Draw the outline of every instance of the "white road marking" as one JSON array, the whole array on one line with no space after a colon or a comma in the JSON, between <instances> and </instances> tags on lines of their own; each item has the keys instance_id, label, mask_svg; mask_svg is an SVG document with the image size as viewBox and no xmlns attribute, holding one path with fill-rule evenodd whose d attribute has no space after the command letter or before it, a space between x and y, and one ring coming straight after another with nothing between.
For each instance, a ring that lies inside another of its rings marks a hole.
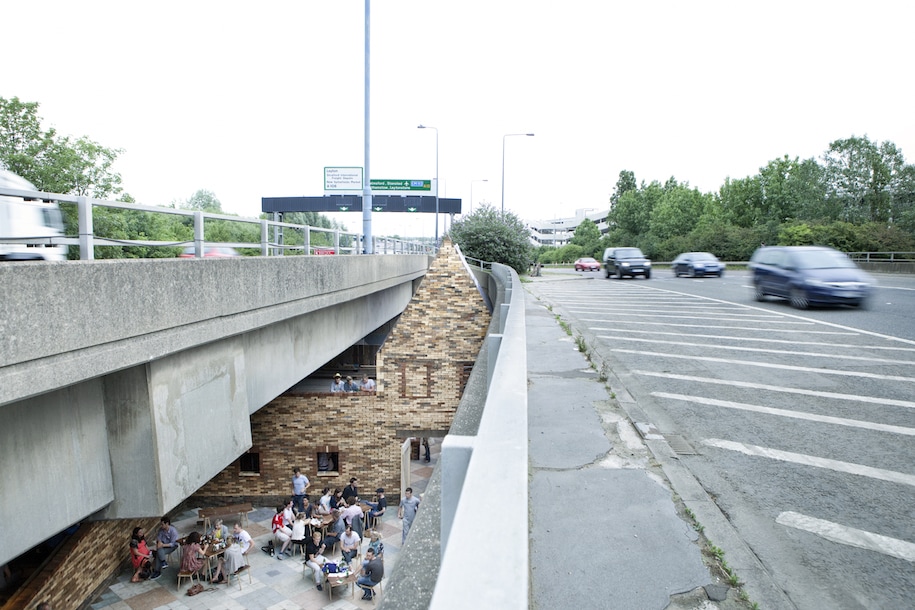
<instances>
[{"instance_id":1,"label":"white road marking","mask_svg":"<svg viewBox=\"0 0 915 610\"><path fill-rule=\"evenodd\" d=\"M893 433L911 436L915 436L915 428L905 427L851 419L819 415L811 413L795 411L703 397L663 392L651 392L652 396L732 409L740 410L829 424L833 424L877 431Z\"/></svg>"},{"instance_id":2,"label":"white road marking","mask_svg":"<svg viewBox=\"0 0 915 610\"><path fill-rule=\"evenodd\" d=\"M775 522L782 525L809 532L831 541L899 558L911 562L915 562L915 544L909 542L846 526L790 511L780 513Z\"/></svg>"},{"instance_id":3,"label":"white road marking","mask_svg":"<svg viewBox=\"0 0 915 610\"><path fill-rule=\"evenodd\" d=\"M701 442L707 446L738 452L748 455L831 470L910 486L915 486L915 475L909 474L831 459L796 453L720 439L706 439Z\"/></svg>"},{"instance_id":4,"label":"white road marking","mask_svg":"<svg viewBox=\"0 0 915 610\"><path fill-rule=\"evenodd\" d=\"M804 395L825 398L901 407L906 408L915 408L915 401L907 401L874 397L870 396L837 393L755 383L676 374L641 370L633 370L634 374L686 381L697 382L769 391Z\"/></svg>"},{"instance_id":5,"label":"white road marking","mask_svg":"<svg viewBox=\"0 0 915 610\"><path fill-rule=\"evenodd\" d=\"M624 349L611 349L614 352L657 357L689 360L694 361L713 362L732 365L754 366L764 368L835 375L895 381L915 382L915 378L911 377L875 374L858 371L849 371L811 367L805 367L772 363L697 356Z\"/></svg>"},{"instance_id":6,"label":"white road marking","mask_svg":"<svg viewBox=\"0 0 915 610\"><path fill-rule=\"evenodd\" d=\"M768 327L748 327L717 325L701 325L693 323L680 324L669 322L650 322L639 321L630 323L639 327L648 326L681 327L693 329L709 329L742 330L751 331L808 334L843 335L856 335L859 333L847 332L823 331L816 331L804 329L795 330L775 329ZM626 320L619 320L619 326L612 328L597 328L594 330L604 330L616 332L622 330L626 330ZM813 322L805 323L793 321L766 321L770 324L806 324L813 325ZM602 322L606 323L606 319L583 318L582 322ZM746 322L750 320L740 320L740 322Z\"/></svg>"},{"instance_id":7,"label":"white road marking","mask_svg":"<svg viewBox=\"0 0 915 610\"><path fill-rule=\"evenodd\" d=\"M915 352L915 348L891 346L885 346L850 344L776 339L761 337L745 337L692 333L657 331L633 329L626 328L622 329L617 328L589 327L589 330L597 332L606 331L624 332L628 334L642 334L697 338L707 338L712 339L781 344L796 346L809 346L835 348L843 348L863 350L883 350L909 352ZM810 331L799 330L788 332L810 333ZM853 333L833 333L826 334L855 334ZM616 339L618 335L614 335L610 338Z\"/></svg>"},{"instance_id":8,"label":"white road marking","mask_svg":"<svg viewBox=\"0 0 915 610\"><path fill-rule=\"evenodd\" d=\"M597 335L601 338L617 341L625 341L649 343L668 345L711 348L717 350L724 350L745 351L759 353L772 353L780 355L792 355L862 361L872 363L914 365L915 363L909 360L900 360L847 355L831 353L808 352L774 349L769 349L738 346L714 345L698 343L673 341L635 337Z\"/></svg>"}]
</instances>

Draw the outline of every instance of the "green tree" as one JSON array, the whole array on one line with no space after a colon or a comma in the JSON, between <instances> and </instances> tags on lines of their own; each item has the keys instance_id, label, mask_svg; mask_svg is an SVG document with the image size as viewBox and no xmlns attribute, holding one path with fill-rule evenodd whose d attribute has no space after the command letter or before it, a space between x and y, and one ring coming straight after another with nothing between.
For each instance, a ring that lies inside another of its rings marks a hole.
<instances>
[{"instance_id":1,"label":"green tree","mask_svg":"<svg viewBox=\"0 0 915 610\"><path fill-rule=\"evenodd\" d=\"M84 136L72 140L68 137L60 137L53 128L47 131L41 129L37 103L21 102L16 96L9 100L0 97L0 164L33 183L40 190L57 193L89 196L101 199L112 198L121 192L121 176L112 170L112 165L124 150L108 148Z\"/></svg>"},{"instance_id":2,"label":"green tree","mask_svg":"<svg viewBox=\"0 0 915 610\"><path fill-rule=\"evenodd\" d=\"M596 224L589 219L585 218L576 228L571 244L580 246L582 253L572 259L584 256L594 256L598 249L601 235L600 230Z\"/></svg>"},{"instance_id":3,"label":"green tree","mask_svg":"<svg viewBox=\"0 0 915 610\"><path fill-rule=\"evenodd\" d=\"M823 156L827 197L834 202L836 210L840 210L840 217L832 219L859 223L867 221L887 222L893 215L894 195L903 193L906 174L906 163L901 151L891 142L876 143L865 137L853 137L833 141Z\"/></svg>"},{"instance_id":4,"label":"green tree","mask_svg":"<svg viewBox=\"0 0 915 610\"><path fill-rule=\"evenodd\" d=\"M634 172L627 170L622 170L620 173L612 194L610 198L610 205L611 209L616 205L622 195L630 191L634 191L638 189L638 186Z\"/></svg>"},{"instance_id":5,"label":"green tree","mask_svg":"<svg viewBox=\"0 0 915 610\"><path fill-rule=\"evenodd\" d=\"M514 214L510 212L503 213L487 203L475 209L470 215L454 222L449 235L466 256L486 261L502 263L512 267L520 274L526 272L532 259L533 246L530 242L529 233L524 223Z\"/></svg>"},{"instance_id":6,"label":"green tree","mask_svg":"<svg viewBox=\"0 0 915 610\"><path fill-rule=\"evenodd\" d=\"M218 214L223 214L221 203L213 192L205 189L199 189L189 198L184 202L174 206L180 208L191 210L196 210Z\"/></svg>"}]
</instances>

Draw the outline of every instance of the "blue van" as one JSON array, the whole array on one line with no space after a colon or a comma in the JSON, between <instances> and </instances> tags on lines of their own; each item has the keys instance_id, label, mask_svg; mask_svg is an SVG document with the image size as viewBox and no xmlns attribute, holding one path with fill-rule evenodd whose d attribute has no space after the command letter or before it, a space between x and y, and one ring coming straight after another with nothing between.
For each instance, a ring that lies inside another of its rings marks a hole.
<instances>
[{"instance_id":1,"label":"blue van","mask_svg":"<svg viewBox=\"0 0 915 610\"><path fill-rule=\"evenodd\" d=\"M846 254L832 248L816 246L764 246L755 251L749 263L756 301L764 301L768 295L789 299L793 308L804 309L813 304L841 304L864 308L873 291L874 280L857 266Z\"/></svg>"}]
</instances>

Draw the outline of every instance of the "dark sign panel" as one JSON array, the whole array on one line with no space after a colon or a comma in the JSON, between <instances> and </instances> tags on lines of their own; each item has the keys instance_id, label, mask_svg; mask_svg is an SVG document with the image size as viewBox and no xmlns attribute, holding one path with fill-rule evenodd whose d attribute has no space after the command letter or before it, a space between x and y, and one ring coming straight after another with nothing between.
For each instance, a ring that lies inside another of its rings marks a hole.
<instances>
[{"instance_id":1,"label":"dark sign panel","mask_svg":"<svg viewBox=\"0 0 915 610\"><path fill-rule=\"evenodd\" d=\"M262 197L262 212L268 213L279 212L362 212L362 195L330 195L313 197ZM379 212L436 213L436 198L431 196L372 195L372 211ZM451 198L440 198L438 212L445 214L461 214L461 199Z\"/></svg>"}]
</instances>

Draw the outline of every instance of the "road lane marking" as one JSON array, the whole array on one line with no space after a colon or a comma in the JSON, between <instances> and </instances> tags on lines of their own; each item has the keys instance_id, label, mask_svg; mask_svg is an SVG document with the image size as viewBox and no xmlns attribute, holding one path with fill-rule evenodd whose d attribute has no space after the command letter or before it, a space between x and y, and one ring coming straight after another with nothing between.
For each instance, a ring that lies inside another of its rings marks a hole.
<instances>
[{"instance_id":1,"label":"road lane marking","mask_svg":"<svg viewBox=\"0 0 915 610\"><path fill-rule=\"evenodd\" d=\"M905 427L851 419L819 415L811 413L795 411L703 397L663 392L652 392L651 395L656 397L739 410L817 422L840 425L883 432L893 433L911 436L915 436L915 428Z\"/></svg>"},{"instance_id":2,"label":"road lane marking","mask_svg":"<svg viewBox=\"0 0 915 610\"><path fill-rule=\"evenodd\" d=\"M685 381L722 385L752 389L812 396L839 400L843 400L909 408L915 408L915 401L908 401L861 395L846 394L822 391L755 383L676 374L641 370L633 370L633 374Z\"/></svg>"},{"instance_id":3,"label":"road lane marking","mask_svg":"<svg viewBox=\"0 0 915 610\"><path fill-rule=\"evenodd\" d=\"M826 458L784 451L775 449L719 439L703 439L701 443L707 446L733 451L756 457L764 457L770 459L830 470L838 472L912 486L915 486L915 475Z\"/></svg>"},{"instance_id":4,"label":"road lane marking","mask_svg":"<svg viewBox=\"0 0 915 610\"><path fill-rule=\"evenodd\" d=\"M834 348L843 348L865 350L882 350L908 352L915 352L915 348L891 346L864 345L806 341L775 339L760 337L745 337L722 335L644 330L597 327L591 327L587 329L596 332L609 331L624 332L628 334L642 334L696 338L703 338L749 342L784 344L795 346L808 346ZM810 331L799 330L788 332L806 333ZM831 334L854 334L852 333L827 333ZM612 335L613 340L619 335Z\"/></svg>"},{"instance_id":5,"label":"road lane marking","mask_svg":"<svg viewBox=\"0 0 915 610\"><path fill-rule=\"evenodd\" d=\"M825 331L816 331L804 329L793 330L777 329L766 327L749 327L714 325L702 325L691 323L682 324L669 322L648 322L638 321L630 323L641 327L646 326L681 327L693 329L714 329L737 330L764 332L795 333L799 334L844 335L856 336L859 333L847 332ZM613 323L619 325L612 328L597 328L594 330L605 330L614 332L625 329L626 320L620 320ZM770 324L802 324L794 321L769 321L765 321ZM587 322L601 322L606 323L607 319L583 318L580 321ZM813 322L805 324L813 325ZM748 320L739 320L745 322Z\"/></svg>"},{"instance_id":6,"label":"road lane marking","mask_svg":"<svg viewBox=\"0 0 915 610\"><path fill-rule=\"evenodd\" d=\"M601 338L616 341L626 341L670 345L709 348L720 350L746 351L757 353L773 353L781 355L792 355L861 361L873 363L913 365L915 362L908 360L889 359L828 353L808 352L774 349L759 348L739 346L716 345L699 343L632 337L597 335Z\"/></svg>"},{"instance_id":7,"label":"road lane marking","mask_svg":"<svg viewBox=\"0 0 915 610\"><path fill-rule=\"evenodd\" d=\"M791 511L787 511L779 514L775 521L779 524L809 532L831 541L899 558L911 562L915 562L915 544L909 542L854 528Z\"/></svg>"},{"instance_id":8,"label":"road lane marking","mask_svg":"<svg viewBox=\"0 0 915 610\"><path fill-rule=\"evenodd\" d=\"M805 367L772 363L721 358L686 355L614 348L612 352L667 358L719 363L733 365L738 365L813 373L894 381L915 382L915 378L911 377L878 374L859 371L850 371L812 367Z\"/></svg>"}]
</instances>

